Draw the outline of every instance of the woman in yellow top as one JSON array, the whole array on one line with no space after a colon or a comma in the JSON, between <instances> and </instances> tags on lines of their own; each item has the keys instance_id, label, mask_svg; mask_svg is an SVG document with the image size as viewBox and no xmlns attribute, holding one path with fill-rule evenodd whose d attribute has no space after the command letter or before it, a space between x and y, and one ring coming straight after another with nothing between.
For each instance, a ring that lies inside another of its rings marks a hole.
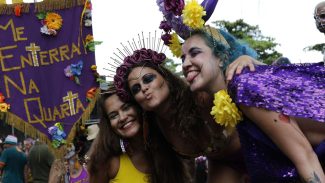
<instances>
[{"instance_id":1,"label":"woman in yellow top","mask_svg":"<svg viewBox=\"0 0 325 183\"><path fill-rule=\"evenodd\" d=\"M101 96L101 103L102 115L101 113L100 131L93 145L88 166L90 177L90 183L157 183L176 183L188 182L185 169L182 162L171 148L167 144L167 143L155 126L148 124L150 131L150 142L144 143L142 127L142 117L140 109L135 104L122 102L116 93L114 88L111 88Z\"/></svg>"}]
</instances>

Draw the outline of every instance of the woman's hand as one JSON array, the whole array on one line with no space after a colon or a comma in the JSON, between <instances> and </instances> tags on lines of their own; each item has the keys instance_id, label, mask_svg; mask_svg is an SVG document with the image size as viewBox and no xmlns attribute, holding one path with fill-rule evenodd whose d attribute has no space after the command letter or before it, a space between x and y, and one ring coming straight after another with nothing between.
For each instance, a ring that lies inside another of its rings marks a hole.
<instances>
[{"instance_id":1,"label":"woman's hand","mask_svg":"<svg viewBox=\"0 0 325 183\"><path fill-rule=\"evenodd\" d=\"M233 77L235 73L238 74L240 74L241 73L243 68L248 67L249 67L250 71L255 71L255 67L254 64L259 65L264 65L264 63L258 61L251 57L246 55L243 55L239 57L228 66L226 72L226 80L228 81L232 80Z\"/></svg>"}]
</instances>

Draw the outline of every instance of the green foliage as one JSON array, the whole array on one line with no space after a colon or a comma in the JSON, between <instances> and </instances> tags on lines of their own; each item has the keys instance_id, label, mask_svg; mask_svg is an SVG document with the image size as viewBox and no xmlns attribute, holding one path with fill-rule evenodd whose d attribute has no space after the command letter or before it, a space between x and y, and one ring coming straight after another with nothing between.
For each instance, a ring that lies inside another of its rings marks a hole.
<instances>
[{"instance_id":1,"label":"green foliage","mask_svg":"<svg viewBox=\"0 0 325 183\"><path fill-rule=\"evenodd\" d=\"M318 51L323 52L325 49L325 43L319 43L321 44L316 44L312 46L307 46L309 47L304 48L304 50L309 51Z\"/></svg>"},{"instance_id":2,"label":"green foliage","mask_svg":"<svg viewBox=\"0 0 325 183\"><path fill-rule=\"evenodd\" d=\"M45 12L41 12L37 14L36 13L36 18L37 16L38 20L42 20L46 18L47 13Z\"/></svg>"},{"instance_id":3,"label":"green foliage","mask_svg":"<svg viewBox=\"0 0 325 183\"><path fill-rule=\"evenodd\" d=\"M273 61L282 56L282 54L276 51L275 48L279 44L275 42L275 39L270 37L264 36L262 34L260 30L259 29L258 25L254 26L250 25L246 23L241 19L239 19L234 22L224 21L216 21L214 22L218 28L226 30L237 38L248 44L254 49L256 50L259 56L259 61L261 61L267 64L271 64Z\"/></svg>"},{"instance_id":4,"label":"green foliage","mask_svg":"<svg viewBox=\"0 0 325 183\"><path fill-rule=\"evenodd\" d=\"M175 63L176 62L172 59L168 58L166 58L166 60L162 65L173 73L174 73L179 76L183 75L182 74L182 72L177 72L177 69L176 68L181 64Z\"/></svg>"}]
</instances>

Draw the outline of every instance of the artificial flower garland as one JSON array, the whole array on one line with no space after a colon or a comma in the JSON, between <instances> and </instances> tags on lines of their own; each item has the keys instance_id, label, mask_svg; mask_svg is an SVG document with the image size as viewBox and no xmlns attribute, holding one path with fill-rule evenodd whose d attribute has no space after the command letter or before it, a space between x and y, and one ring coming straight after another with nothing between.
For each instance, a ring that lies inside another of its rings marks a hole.
<instances>
[{"instance_id":1,"label":"artificial flower garland","mask_svg":"<svg viewBox=\"0 0 325 183\"><path fill-rule=\"evenodd\" d=\"M182 57L181 56L181 44L178 38L178 35L175 33L174 33L170 36L172 36L170 42L172 42L168 45L170 49L174 56L176 56L178 58Z\"/></svg>"},{"instance_id":2,"label":"artificial flower garland","mask_svg":"<svg viewBox=\"0 0 325 183\"><path fill-rule=\"evenodd\" d=\"M10 104L6 103L5 101L5 97L0 91L0 112L7 112L10 108Z\"/></svg>"},{"instance_id":3,"label":"artificial flower garland","mask_svg":"<svg viewBox=\"0 0 325 183\"><path fill-rule=\"evenodd\" d=\"M64 73L66 77L70 78L70 80L73 80L76 84L80 85L79 75L80 76L82 74L83 62L81 59L80 61L77 61L79 62L75 64L71 64L67 66L64 70Z\"/></svg>"},{"instance_id":4,"label":"artificial flower garland","mask_svg":"<svg viewBox=\"0 0 325 183\"><path fill-rule=\"evenodd\" d=\"M85 39L85 46L87 49L88 50L94 52L95 50L95 46L98 45L99 45L103 42L99 41L94 41L94 39L93 35L89 34L88 34Z\"/></svg>"},{"instance_id":5,"label":"artificial flower garland","mask_svg":"<svg viewBox=\"0 0 325 183\"><path fill-rule=\"evenodd\" d=\"M206 11L204 11L204 9L196 0L192 0L192 1L187 3L184 8L182 12L183 23L189 27L193 29L199 29L203 28L204 23L205 23L202 17L206 15Z\"/></svg>"},{"instance_id":6,"label":"artificial flower garland","mask_svg":"<svg viewBox=\"0 0 325 183\"><path fill-rule=\"evenodd\" d=\"M57 148L64 144L66 144L66 139L65 141L66 136L66 132L65 134L63 127L60 122L58 122L54 124L55 125L48 128L48 133L50 134L52 142L52 146L55 148Z\"/></svg>"},{"instance_id":7,"label":"artificial flower garland","mask_svg":"<svg viewBox=\"0 0 325 183\"><path fill-rule=\"evenodd\" d=\"M164 0L157 0L157 3L164 16L165 20L161 21L159 28L164 30L165 34L163 34L161 38L164 42L170 49L174 56L179 57L181 56L181 45L180 41L177 36L178 33L182 37L186 37L190 31L190 29L199 29L203 28L205 22L202 17L207 14L203 7L195 0L189 1L184 7L184 0L174 0L170 1ZM170 34L172 28L176 31L176 33ZM183 14L180 16L180 12Z\"/></svg>"},{"instance_id":8,"label":"artificial flower garland","mask_svg":"<svg viewBox=\"0 0 325 183\"><path fill-rule=\"evenodd\" d=\"M41 33L48 35L55 36L57 35L57 31L61 29L63 23L63 19L62 18L58 13L50 12L41 12L36 15L39 20L41 20L43 27L41 27Z\"/></svg>"},{"instance_id":9,"label":"artificial flower garland","mask_svg":"<svg viewBox=\"0 0 325 183\"><path fill-rule=\"evenodd\" d=\"M231 129L233 128L243 119L241 111L239 111L237 107L228 94L226 90L221 90L214 94L214 102L213 100L214 105L210 113L214 118L216 123L220 125L225 127L227 129Z\"/></svg>"}]
</instances>

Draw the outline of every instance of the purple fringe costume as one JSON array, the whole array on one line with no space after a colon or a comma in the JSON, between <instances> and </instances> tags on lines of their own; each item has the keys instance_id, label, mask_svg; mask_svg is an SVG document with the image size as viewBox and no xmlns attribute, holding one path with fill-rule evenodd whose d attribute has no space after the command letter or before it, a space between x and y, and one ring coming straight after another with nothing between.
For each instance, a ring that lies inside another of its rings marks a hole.
<instances>
[{"instance_id":1,"label":"purple fringe costume","mask_svg":"<svg viewBox=\"0 0 325 183\"><path fill-rule=\"evenodd\" d=\"M290 64L278 66L256 66L256 71L252 72L246 70L241 74L235 77L228 87L228 90L235 103L254 107L263 108L267 110L274 111L293 117L306 118L325 123L325 68L324 63L317 63L315 64ZM237 125L238 130L247 168L253 183L274 182L284 182L282 183L296 182L299 178L298 172L293 164L278 148L255 124L245 117L244 120ZM318 156L321 163L325 163L325 140L324 142L313 148Z\"/></svg>"}]
</instances>

